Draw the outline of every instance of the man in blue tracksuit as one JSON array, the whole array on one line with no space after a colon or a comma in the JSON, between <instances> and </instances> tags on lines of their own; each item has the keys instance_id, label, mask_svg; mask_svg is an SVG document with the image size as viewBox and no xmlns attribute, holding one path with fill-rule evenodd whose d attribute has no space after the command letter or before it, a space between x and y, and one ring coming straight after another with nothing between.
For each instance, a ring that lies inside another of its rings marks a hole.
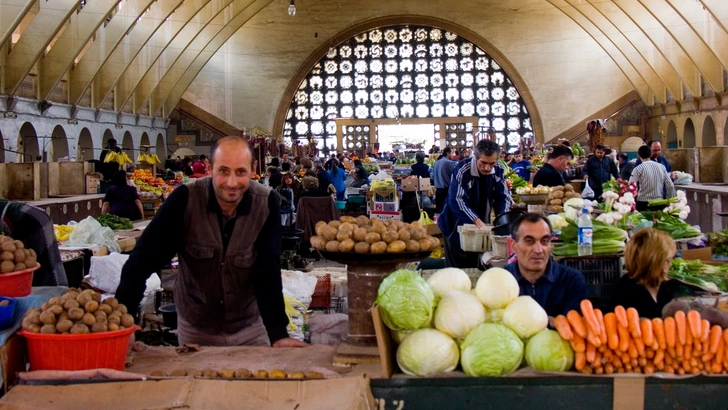
<instances>
[{"instance_id":1,"label":"man in blue tracksuit","mask_svg":"<svg viewBox=\"0 0 728 410\"><path fill-rule=\"evenodd\" d=\"M445 253L448 266L463 268L477 267L479 254L462 252L457 227L466 224L473 224L479 227L484 227L490 220L491 210L495 210L496 215L508 211L512 203L510 191L507 187L503 169L497 163L500 152L500 146L493 140L480 140L476 146L472 158L461 160L453 171L446 203L438 219L438 225L445 238Z\"/></svg>"}]
</instances>

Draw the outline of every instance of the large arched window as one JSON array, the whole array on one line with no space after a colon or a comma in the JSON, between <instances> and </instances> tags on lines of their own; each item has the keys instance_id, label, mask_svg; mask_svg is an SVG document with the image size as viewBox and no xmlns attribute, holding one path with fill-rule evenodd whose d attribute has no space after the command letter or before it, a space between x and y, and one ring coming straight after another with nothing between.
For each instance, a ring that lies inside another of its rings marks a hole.
<instances>
[{"instance_id":1,"label":"large arched window","mask_svg":"<svg viewBox=\"0 0 728 410\"><path fill-rule=\"evenodd\" d=\"M532 126L528 111L517 89L501 66L483 50L467 40L453 33L438 28L408 25L377 28L361 33L333 48L317 63L300 84L287 111L283 137L295 139L316 139L320 147L325 140L327 145L336 139L336 118L367 119L435 118L446 117L478 117L479 133L494 133L499 143L517 147L522 137L533 138Z\"/></svg>"}]
</instances>

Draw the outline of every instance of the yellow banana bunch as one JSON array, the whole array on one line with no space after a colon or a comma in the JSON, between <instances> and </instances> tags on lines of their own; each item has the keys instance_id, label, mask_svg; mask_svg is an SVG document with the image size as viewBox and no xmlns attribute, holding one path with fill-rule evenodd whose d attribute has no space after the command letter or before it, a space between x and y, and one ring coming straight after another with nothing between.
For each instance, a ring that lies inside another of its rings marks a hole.
<instances>
[{"instance_id":1,"label":"yellow banana bunch","mask_svg":"<svg viewBox=\"0 0 728 410\"><path fill-rule=\"evenodd\" d=\"M108 151L104 159L105 164L106 163L113 162L118 162L118 154L113 151Z\"/></svg>"},{"instance_id":2,"label":"yellow banana bunch","mask_svg":"<svg viewBox=\"0 0 728 410\"><path fill-rule=\"evenodd\" d=\"M69 238L70 234L75 228L75 226L61 225L54 225L54 233L56 238L58 242L61 242L66 240Z\"/></svg>"},{"instance_id":3,"label":"yellow banana bunch","mask_svg":"<svg viewBox=\"0 0 728 410\"><path fill-rule=\"evenodd\" d=\"M430 256L430 258L436 259L440 259L444 257L444 252L443 247L439 247L433 251Z\"/></svg>"}]
</instances>

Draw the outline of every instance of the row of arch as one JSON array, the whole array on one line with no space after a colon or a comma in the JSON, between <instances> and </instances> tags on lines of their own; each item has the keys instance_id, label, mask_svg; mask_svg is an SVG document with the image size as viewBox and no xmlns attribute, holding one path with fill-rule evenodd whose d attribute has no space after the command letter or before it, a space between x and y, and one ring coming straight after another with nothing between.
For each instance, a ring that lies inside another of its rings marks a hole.
<instances>
[{"instance_id":1,"label":"row of arch","mask_svg":"<svg viewBox=\"0 0 728 410\"><path fill-rule=\"evenodd\" d=\"M702 122L700 134L700 139L698 139L698 132L696 132L696 123L699 119L692 116L686 119L682 127L682 139L679 138L678 130L678 126L674 120L670 120L665 131L663 131L658 123L654 124L652 130L652 138L658 140L662 140L663 134L667 143L667 148L673 149L678 148L687 148L704 147L724 145L728 142L728 118L726 118L723 128L722 142L716 131L716 125L712 116L708 114Z\"/></svg>"},{"instance_id":2,"label":"row of arch","mask_svg":"<svg viewBox=\"0 0 728 410\"><path fill-rule=\"evenodd\" d=\"M66 157L80 161L87 161L98 159L108 140L116 137L113 132L107 128L100 137L100 143L95 144L94 140L98 140L87 127L82 128L77 137L70 137L61 124L55 126L50 136L39 135L31 122L25 122L20 128L17 137L16 150L6 151L5 141L9 140L10 136L4 136L0 129L0 162L32 162L40 159L47 162L58 161L62 158ZM135 139L129 130L125 131L121 140L117 140L118 145L135 161L143 146L151 146L148 152L155 153L163 160L167 154L165 139L161 132L155 136L151 136L146 132L142 133L138 145L135 145ZM151 144L151 138L155 138L154 145Z\"/></svg>"}]
</instances>

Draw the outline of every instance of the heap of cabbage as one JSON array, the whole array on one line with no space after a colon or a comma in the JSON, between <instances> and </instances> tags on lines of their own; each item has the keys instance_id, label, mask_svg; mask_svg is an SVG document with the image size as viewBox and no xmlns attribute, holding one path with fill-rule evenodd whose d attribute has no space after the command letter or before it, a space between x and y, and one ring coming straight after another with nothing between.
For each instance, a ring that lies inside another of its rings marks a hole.
<instances>
[{"instance_id":1,"label":"heap of cabbage","mask_svg":"<svg viewBox=\"0 0 728 410\"><path fill-rule=\"evenodd\" d=\"M459 364L467 375L496 377L507 375L518 369L524 361L536 370L551 371L567 371L574 364L574 351L556 332L547 329L548 317L543 308L529 296L520 296L518 283L510 272L500 268L489 269L479 277L473 290L471 279L460 269L448 268L437 271L426 281L414 271L400 269L384 279L379 289L377 301L384 323L391 329L394 340L399 343L396 356L398 364L404 373L416 376L428 376L455 370Z\"/></svg>"}]
</instances>

